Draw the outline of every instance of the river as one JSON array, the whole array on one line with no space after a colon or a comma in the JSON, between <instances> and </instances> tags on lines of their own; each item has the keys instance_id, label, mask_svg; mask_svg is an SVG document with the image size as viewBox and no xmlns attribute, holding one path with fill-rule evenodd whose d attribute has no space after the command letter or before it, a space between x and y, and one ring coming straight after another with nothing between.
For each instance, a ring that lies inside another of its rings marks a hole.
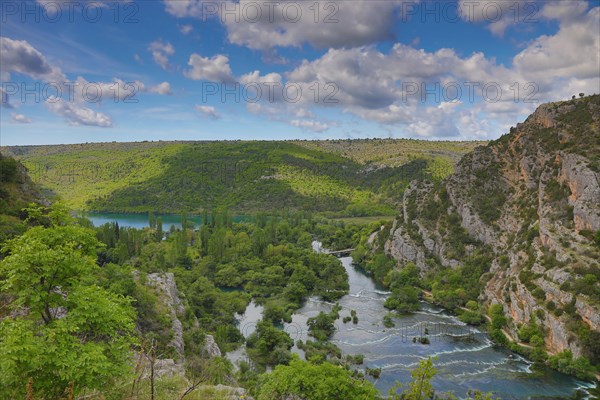
<instances>
[{"instance_id":1,"label":"river","mask_svg":"<svg viewBox=\"0 0 600 400\"><path fill-rule=\"evenodd\" d=\"M423 302L420 311L406 315L399 315L394 318L395 328L383 327L383 317L389 312L382 306L389 294L353 263L351 257L339 258L349 275L349 294L339 300L342 310L336 324L337 329L331 341L339 347L344 354L364 354L364 367L382 368L382 375L374 383L383 395L398 381L407 382L410 378L410 370L416 366L418 361L429 356L436 357L434 364L438 371L433 383L437 391L450 391L462 398L469 388L493 393L503 399L551 398L570 397L576 389L590 387L589 384L549 369L533 372L529 361L510 351L494 346L486 333L466 325L444 310ZM321 311L329 312L334 305L315 298L309 298L303 307L293 315L292 323L284 324L283 328L295 340L308 340L306 323L308 318L315 316ZM148 216L144 214L116 214L98 213L85 215L96 225L116 221L121 226L140 228L148 226ZM246 338L254 331L256 324L262 317L262 307L251 302L244 314L238 316L238 326ZM170 225L180 226L180 215L162 215L164 230L169 230ZM359 319L358 324L342 323L342 318L350 314L350 310L356 310ZM244 347L226 355L234 362L246 358ZM412 338L423 335L426 328L429 334L430 344L413 343ZM303 352L294 346L293 351L303 357ZM189 217L197 225L200 221L199 217ZM315 251L319 248L315 241Z\"/></svg>"},{"instance_id":2,"label":"river","mask_svg":"<svg viewBox=\"0 0 600 400\"><path fill-rule=\"evenodd\" d=\"M394 318L395 328L383 327L383 317L389 312L382 306L390 293L378 285L358 267L353 265L351 257L339 258L348 273L350 287L349 294L340 299L339 303L343 308L336 323L337 330L331 341L339 347L344 354L364 354L364 367L383 369L380 378L373 382L383 395L398 381L405 382L410 381L410 372L420 360L430 356L435 358L434 364L438 371L433 383L437 391L450 391L463 398L469 388L495 393L503 399L554 398L572 396L577 388L591 387L589 384L549 369L533 372L531 362L516 354L493 345L487 333L466 325L444 310L423 302L420 311L406 315L399 315ZM306 320L322 311L329 312L333 305L316 298L309 298L303 307L293 315L292 323L284 325L284 329L295 340L308 340ZM251 302L244 314L239 316L239 327L245 337L249 336L262 316L262 307ZM359 319L358 324L342 323L342 318L350 314L350 310L356 310ZM424 335L425 329L429 332L430 345L413 343L413 337ZM246 357L242 348L227 355L234 362ZM294 346L293 351L302 356L302 352Z\"/></svg>"}]
</instances>

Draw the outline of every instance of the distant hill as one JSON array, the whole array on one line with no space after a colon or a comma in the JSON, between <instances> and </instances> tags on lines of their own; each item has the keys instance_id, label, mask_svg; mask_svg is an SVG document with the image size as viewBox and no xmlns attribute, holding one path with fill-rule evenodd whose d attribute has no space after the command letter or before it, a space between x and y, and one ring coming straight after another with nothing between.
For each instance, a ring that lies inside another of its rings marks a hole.
<instances>
[{"instance_id":1,"label":"distant hill","mask_svg":"<svg viewBox=\"0 0 600 400\"><path fill-rule=\"evenodd\" d=\"M27 174L23 165L13 158L0 154L0 242L17 234L21 233L26 229L21 219L25 217L21 212L22 208L33 202L39 203L44 201L37 187L31 180Z\"/></svg>"},{"instance_id":2,"label":"distant hill","mask_svg":"<svg viewBox=\"0 0 600 400\"><path fill-rule=\"evenodd\" d=\"M238 213L287 209L318 211L347 216L392 215L404 189L412 179L425 176L438 180L452 173L455 161L482 142L432 142L409 140L372 139L354 141L226 142L173 142L101 143L49 146L23 146L3 147L2 151L17 158L26 165L32 178L51 196L58 196L74 209L96 211L137 212L200 212L204 209L226 206Z\"/></svg>"},{"instance_id":3,"label":"distant hill","mask_svg":"<svg viewBox=\"0 0 600 400\"><path fill-rule=\"evenodd\" d=\"M468 154L457 164L455 172L441 183L415 182L404 192L402 212L390 231L385 247L386 252L398 261L400 268L412 262L419 268L437 301L450 308L460 308L470 299L484 305L501 304L508 323L504 329L513 339L526 343L526 352L538 361L544 358L543 349L552 354L569 351L576 357L585 356L595 364L600 363L600 96L596 95L581 99L541 105L525 122L511 129L510 133ZM557 366L565 370L572 367L565 352Z\"/></svg>"},{"instance_id":4,"label":"distant hill","mask_svg":"<svg viewBox=\"0 0 600 400\"><path fill-rule=\"evenodd\" d=\"M399 166L416 159L426 159L431 160L440 166L452 166L458 162L463 155L479 146L487 144L487 141L469 141L465 142L447 141L434 141L407 139L349 139L344 140L303 141L293 142L304 147L334 153L349 158L362 164L370 163L383 166Z\"/></svg>"}]
</instances>

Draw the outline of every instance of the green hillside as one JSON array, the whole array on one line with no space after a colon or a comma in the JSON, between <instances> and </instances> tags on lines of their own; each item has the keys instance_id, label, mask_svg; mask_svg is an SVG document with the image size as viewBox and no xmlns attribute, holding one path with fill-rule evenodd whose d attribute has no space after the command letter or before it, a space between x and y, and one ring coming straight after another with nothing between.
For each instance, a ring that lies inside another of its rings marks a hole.
<instances>
[{"instance_id":1,"label":"green hillside","mask_svg":"<svg viewBox=\"0 0 600 400\"><path fill-rule=\"evenodd\" d=\"M26 227L23 221L25 214L21 211L31 203L37 203L42 202L41 196L36 187L24 171L23 166L13 158L4 156L0 153L0 243L7 239L19 234L23 233Z\"/></svg>"},{"instance_id":2,"label":"green hillside","mask_svg":"<svg viewBox=\"0 0 600 400\"><path fill-rule=\"evenodd\" d=\"M2 151L22 161L35 181L51 196L56 195L72 208L87 211L145 212L152 211L173 213L194 212L225 206L238 213L277 209L289 209L327 212L337 216L391 215L408 182L417 176L429 176L436 181L450 174L457 159L480 143L433 142L385 139L375 140L309 142L173 142L103 143L51 146L25 146L5 147Z\"/></svg>"}]
</instances>

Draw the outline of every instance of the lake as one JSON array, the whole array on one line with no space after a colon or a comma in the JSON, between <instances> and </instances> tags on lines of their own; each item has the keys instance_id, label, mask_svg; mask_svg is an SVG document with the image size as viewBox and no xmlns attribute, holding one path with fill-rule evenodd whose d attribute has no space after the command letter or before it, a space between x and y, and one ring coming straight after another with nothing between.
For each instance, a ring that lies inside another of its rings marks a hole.
<instances>
[{"instance_id":1,"label":"lake","mask_svg":"<svg viewBox=\"0 0 600 400\"><path fill-rule=\"evenodd\" d=\"M149 226L149 219L148 214L122 213L96 213L90 212L81 214L90 220L94 226L100 226L107 223L118 222L120 227L129 227L141 229ZM170 227L181 228L181 215L169 214L156 214L156 218L161 217L164 231L168 231ZM197 226L201 224L203 219L201 216L191 216L191 215L186 218ZM244 216L234 216L233 219L236 223L248 218Z\"/></svg>"}]
</instances>

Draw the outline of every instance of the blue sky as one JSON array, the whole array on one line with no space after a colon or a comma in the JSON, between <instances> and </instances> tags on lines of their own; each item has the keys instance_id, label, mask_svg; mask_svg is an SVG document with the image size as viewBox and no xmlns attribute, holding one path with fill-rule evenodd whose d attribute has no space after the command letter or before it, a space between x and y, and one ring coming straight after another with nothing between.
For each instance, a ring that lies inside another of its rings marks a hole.
<instances>
[{"instance_id":1,"label":"blue sky","mask_svg":"<svg viewBox=\"0 0 600 400\"><path fill-rule=\"evenodd\" d=\"M599 1L450 0L446 1L358 0L351 1L183 0L69 2L42 0L22 2L3 1L0 18L2 99L0 130L0 145L157 140L308 139L386 137L454 140L495 139L529 114L541 102L570 98L573 93L600 93L600 5Z\"/></svg>"}]
</instances>

